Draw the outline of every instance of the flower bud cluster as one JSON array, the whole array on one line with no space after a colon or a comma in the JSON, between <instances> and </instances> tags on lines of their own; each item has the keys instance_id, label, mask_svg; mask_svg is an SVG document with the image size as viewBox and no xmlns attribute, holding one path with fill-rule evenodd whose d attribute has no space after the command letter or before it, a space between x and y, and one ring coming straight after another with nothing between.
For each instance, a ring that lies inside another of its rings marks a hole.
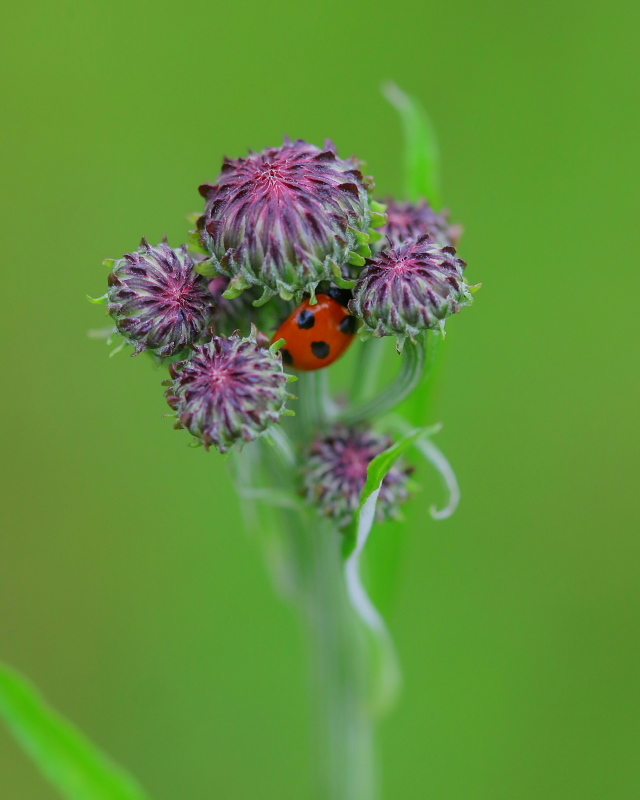
<instances>
[{"instance_id":1,"label":"flower bud cluster","mask_svg":"<svg viewBox=\"0 0 640 800\"><path fill-rule=\"evenodd\" d=\"M112 262L106 298L115 327L137 354L148 350L159 361L172 359L165 397L175 416L175 427L185 429L207 449L213 446L223 453L255 440L289 413L287 383L295 378L283 371L283 360L277 343L269 347L267 333L281 329L283 321L293 318L286 337L299 335L298 345L311 348L304 369L314 369L314 344L331 353L331 337L353 337L360 324L365 335L397 337L399 349L426 329L441 328L446 318L471 301L470 291L463 277L465 262L455 255L459 229L450 225L446 212L438 213L425 201L414 204L389 200L386 206L372 200L373 179L363 176L357 158L341 158L330 139L322 149L304 141L285 139L283 145L225 161L217 180L199 187L206 206L192 235L192 247L171 248L166 240L153 247L144 239L138 250ZM372 459L389 447L392 441L364 423L354 426L336 425L313 440L299 443L298 456L306 450L303 483L305 499L342 529L353 520ZM375 511L379 520L394 516L408 495L410 468L397 464L385 475ZM316 290L342 307L321 304L315 313ZM334 324L341 316L349 319L349 329ZM296 306L305 300L304 315Z\"/></svg>"}]
</instances>

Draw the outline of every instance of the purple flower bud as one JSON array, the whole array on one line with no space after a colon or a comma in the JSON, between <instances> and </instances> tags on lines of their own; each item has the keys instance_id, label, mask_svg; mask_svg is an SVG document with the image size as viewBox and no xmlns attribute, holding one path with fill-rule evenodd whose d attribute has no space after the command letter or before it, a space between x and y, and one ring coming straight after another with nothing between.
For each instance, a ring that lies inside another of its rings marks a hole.
<instances>
[{"instance_id":1,"label":"purple flower bud","mask_svg":"<svg viewBox=\"0 0 640 800\"><path fill-rule=\"evenodd\" d=\"M254 328L250 336L242 339L237 333L229 338L214 336L210 342L197 346L189 359L170 366L172 382L165 394L167 401L177 414L177 427L185 428L208 448L213 445L224 454L234 445L252 441L287 413L284 402L292 396L286 391L286 383L293 378L283 373L281 356L258 343L258 331Z\"/></svg>"},{"instance_id":2,"label":"purple flower bud","mask_svg":"<svg viewBox=\"0 0 640 800\"><path fill-rule=\"evenodd\" d=\"M194 264L185 247L173 250L166 241L152 248L144 238L138 250L113 263L113 272L109 275L108 309L120 334L135 347L135 356L147 348L161 357L167 357L184 348L207 337L207 329L213 313L213 298L208 290L207 281L194 271Z\"/></svg>"},{"instance_id":3,"label":"purple flower bud","mask_svg":"<svg viewBox=\"0 0 640 800\"><path fill-rule=\"evenodd\" d=\"M442 328L444 319L471 302L471 294L462 276L466 263L457 257L453 246L438 247L428 236L421 236L384 251L368 261L354 288L349 310L364 320L364 328L375 336L396 335L400 350L407 336L413 340L421 331L431 328Z\"/></svg>"},{"instance_id":4,"label":"purple flower bud","mask_svg":"<svg viewBox=\"0 0 640 800\"><path fill-rule=\"evenodd\" d=\"M347 261L363 265L368 248L370 225L382 225L386 219L378 210L372 210L369 193L372 183L360 173L357 159L340 159L332 142L328 139L323 150L302 140L292 142L286 138L282 146L250 154L247 158L226 159L216 183L202 185L199 190L206 200L205 212L198 222L201 243L212 256L199 267L209 275L221 274L232 279L227 296L235 296L251 286L261 286L264 300L276 294L287 300L293 297L299 300L303 293L313 294L319 280L331 280L345 274Z\"/></svg>"},{"instance_id":5,"label":"purple flower bud","mask_svg":"<svg viewBox=\"0 0 640 800\"><path fill-rule=\"evenodd\" d=\"M426 200L422 200L415 204L390 200L386 203L388 222L379 232L387 237L390 243L395 246L403 244L407 239L428 234L439 247L456 246L461 233L460 225L449 225L448 212L436 213Z\"/></svg>"},{"instance_id":6,"label":"purple flower bud","mask_svg":"<svg viewBox=\"0 0 640 800\"><path fill-rule=\"evenodd\" d=\"M332 519L339 528L350 524L359 505L361 493L366 481L369 462L392 444L391 438L369 429L337 425L326 435L317 439L311 446L305 466L304 483L306 497L309 502L317 506L320 513ZM387 474L382 483L376 507L376 517L379 521L399 515L399 505L405 501L409 494L408 480L413 468L397 463Z\"/></svg>"}]
</instances>

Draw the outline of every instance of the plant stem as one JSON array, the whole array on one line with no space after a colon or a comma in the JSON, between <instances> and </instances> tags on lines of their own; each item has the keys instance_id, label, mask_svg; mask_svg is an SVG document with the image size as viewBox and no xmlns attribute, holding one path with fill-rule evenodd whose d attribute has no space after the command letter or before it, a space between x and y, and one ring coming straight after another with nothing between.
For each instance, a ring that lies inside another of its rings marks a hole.
<instances>
[{"instance_id":1,"label":"plant stem","mask_svg":"<svg viewBox=\"0 0 640 800\"><path fill-rule=\"evenodd\" d=\"M405 399L421 381L426 358L427 342L425 332L421 332L416 339L416 344L408 342L403 351L403 359L399 374L393 383L375 397L355 407L348 408L340 415L340 419L347 424L355 424L386 413Z\"/></svg>"},{"instance_id":2,"label":"plant stem","mask_svg":"<svg viewBox=\"0 0 640 800\"><path fill-rule=\"evenodd\" d=\"M285 557L277 572L294 591L287 594L298 606L309 641L317 720L315 736L318 751L317 782L319 800L373 800L377 799L373 745L373 716L369 697L372 679L372 650L367 632L353 609L348 596L341 552L343 535L329 522L301 504L296 511L279 508L276 516L279 523L271 533L262 530L258 533L272 562L275 543L280 558ZM302 373L296 388L299 398L296 415L289 426L293 450L302 459L317 429L331 413L333 403L323 376L312 373ZM295 464L289 471L278 459L280 453L265 441L261 448L261 467L254 476L262 486L270 485L276 501L275 489L296 496Z\"/></svg>"},{"instance_id":3,"label":"plant stem","mask_svg":"<svg viewBox=\"0 0 640 800\"><path fill-rule=\"evenodd\" d=\"M317 691L320 799L325 800L373 800L377 796L373 736L373 723L367 702L369 649L347 596L340 552L340 534L322 520L309 519L303 534L306 540L307 566L303 605L311 636L312 665Z\"/></svg>"},{"instance_id":4,"label":"plant stem","mask_svg":"<svg viewBox=\"0 0 640 800\"><path fill-rule=\"evenodd\" d=\"M300 397L297 409L297 427L300 438L304 439L306 435L311 437L322 420L323 414L322 402L320 397L318 376L316 372L301 372L296 387L296 394Z\"/></svg>"},{"instance_id":5,"label":"plant stem","mask_svg":"<svg viewBox=\"0 0 640 800\"><path fill-rule=\"evenodd\" d=\"M360 356L358 360L358 368L354 376L351 398L351 402L356 406L370 399L375 394L381 365L384 357L384 343L381 339L372 337L362 342Z\"/></svg>"}]
</instances>

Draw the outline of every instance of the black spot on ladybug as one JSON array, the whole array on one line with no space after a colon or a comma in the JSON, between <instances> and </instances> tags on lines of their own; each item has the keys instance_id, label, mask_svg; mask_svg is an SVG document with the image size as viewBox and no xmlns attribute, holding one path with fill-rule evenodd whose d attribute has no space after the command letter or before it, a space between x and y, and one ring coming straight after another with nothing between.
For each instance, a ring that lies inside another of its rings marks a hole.
<instances>
[{"instance_id":1,"label":"black spot on ladybug","mask_svg":"<svg viewBox=\"0 0 640 800\"><path fill-rule=\"evenodd\" d=\"M331 349L329 343L322 341L316 342L311 342L311 349L314 355L315 356L320 359L328 358Z\"/></svg>"},{"instance_id":2,"label":"black spot on ladybug","mask_svg":"<svg viewBox=\"0 0 640 800\"><path fill-rule=\"evenodd\" d=\"M351 299L353 299L353 295L351 291L352 290L344 289L335 286L331 286L327 291L327 293L330 297L338 302L342 305L346 307Z\"/></svg>"},{"instance_id":3,"label":"black spot on ladybug","mask_svg":"<svg viewBox=\"0 0 640 800\"><path fill-rule=\"evenodd\" d=\"M298 327L304 329L309 329L313 327L315 323L315 315L312 310L307 309L303 309L298 315L297 320Z\"/></svg>"},{"instance_id":4,"label":"black spot on ladybug","mask_svg":"<svg viewBox=\"0 0 640 800\"><path fill-rule=\"evenodd\" d=\"M290 352L285 348L283 348L279 351L282 355L283 363L289 366L293 365L293 358Z\"/></svg>"},{"instance_id":5,"label":"black spot on ladybug","mask_svg":"<svg viewBox=\"0 0 640 800\"><path fill-rule=\"evenodd\" d=\"M356 333L358 326L358 318L352 315L348 315L341 322L339 326L340 330L344 333L348 335L353 335Z\"/></svg>"}]
</instances>

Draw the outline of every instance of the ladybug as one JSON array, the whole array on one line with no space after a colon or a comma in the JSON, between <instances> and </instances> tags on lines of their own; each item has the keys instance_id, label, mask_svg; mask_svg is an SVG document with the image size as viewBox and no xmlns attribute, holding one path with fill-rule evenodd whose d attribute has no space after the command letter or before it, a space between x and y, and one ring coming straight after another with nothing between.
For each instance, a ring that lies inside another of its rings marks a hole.
<instances>
[{"instance_id":1,"label":"ladybug","mask_svg":"<svg viewBox=\"0 0 640 800\"><path fill-rule=\"evenodd\" d=\"M348 349L354 338L358 328L358 319L349 312L347 305L351 296L350 292L331 287L327 293L317 293L317 304L311 305L309 298L296 308L277 330L272 340L285 339L286 344L280 351L285 365L299 371L312 371L328 366L337 360Z\"/></svg>"}]
</instances>

